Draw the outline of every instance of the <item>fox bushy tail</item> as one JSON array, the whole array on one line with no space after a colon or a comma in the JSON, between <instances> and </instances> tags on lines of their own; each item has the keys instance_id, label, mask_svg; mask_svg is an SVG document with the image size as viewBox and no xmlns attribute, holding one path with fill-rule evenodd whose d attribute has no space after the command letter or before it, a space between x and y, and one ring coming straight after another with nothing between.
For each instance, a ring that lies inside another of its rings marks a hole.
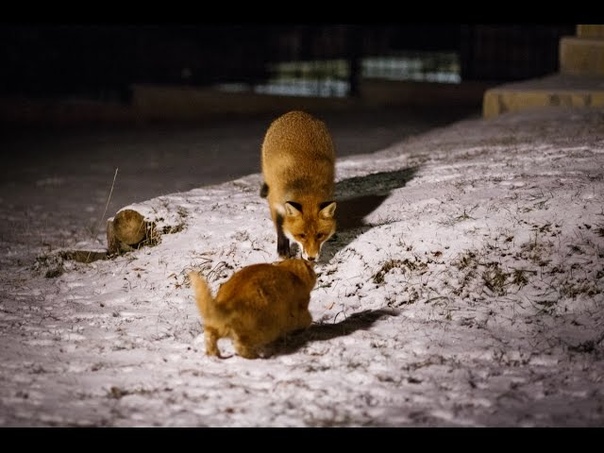
<instances>
[{"instance_id":1,"label":"fox bushy tail","mask_svg":"<svg viewBox=\"0 0 604 453\"><path fill-rule=\"evenodd\" d=\"M194 290L196 303L201 316L205 319L211 318L211 312L213 308L213 302L214 304L213 296L205 278L195 271L191 271L188 275Z\"/></svg>"}]
</instances>

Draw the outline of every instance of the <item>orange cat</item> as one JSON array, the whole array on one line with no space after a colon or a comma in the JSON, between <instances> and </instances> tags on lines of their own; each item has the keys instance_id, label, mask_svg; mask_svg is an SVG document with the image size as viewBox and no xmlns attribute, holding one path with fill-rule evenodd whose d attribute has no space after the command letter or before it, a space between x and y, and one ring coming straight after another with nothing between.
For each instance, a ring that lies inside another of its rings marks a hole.
<instances>
[{"instance_id":1,"label":"orange cat","mask_svg":"<svg viewBox=\"0 0 604 453\"><path fill-rule=\"evenodd\" d=\"M214 298L206 281L199 273L193 271L188 274L195 294L196 302L204 324L206 355L221 357L218 340L225 337L230 338L238 355L251 359L260 357L265 346L290 332L306 328L312 323L312 318L308 309L310 294L316 282L316 275L313 268L313 264L303 259L293 258L273 263L260 263L247 266L232 275L230 279L221 285Z\"/></svg>"}]
</instances>

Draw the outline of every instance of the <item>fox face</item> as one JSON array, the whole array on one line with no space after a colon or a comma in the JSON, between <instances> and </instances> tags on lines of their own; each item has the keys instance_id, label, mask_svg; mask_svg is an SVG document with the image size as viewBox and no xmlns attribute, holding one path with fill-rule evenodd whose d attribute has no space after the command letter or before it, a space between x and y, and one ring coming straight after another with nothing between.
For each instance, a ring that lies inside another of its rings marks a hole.
<instances>
[{"instance_id":1,"label":"fox face","mask_svg":"<svg viewBox=\"0 0 604 453\"><path fill-rule=\"evenodd\" d=\"M335 217L336 201L329 201L321 204L318 211L304 212L310 209L305 209L299 203L291 202L286 202L284 206L284 213L281 234L278 233L278 250L279 254L285 256L291 254L290 245L290 241L298 245L302 258L308 261L314 261L318 259L323 245L336 232L336 222Z\"/></svg>"}]
</instances>

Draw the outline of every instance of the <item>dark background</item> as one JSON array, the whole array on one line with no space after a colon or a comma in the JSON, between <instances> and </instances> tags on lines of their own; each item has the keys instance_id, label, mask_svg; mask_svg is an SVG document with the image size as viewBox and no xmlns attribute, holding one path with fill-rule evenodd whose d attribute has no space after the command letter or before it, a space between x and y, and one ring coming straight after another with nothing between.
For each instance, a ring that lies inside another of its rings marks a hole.
<instances>
[{"instance_id":1,"label":"dark background","mask_svg":"<svg viewBox=\"0 0 604 453\"><path fill-rule=\"evenodd\" d=\"M361 76L360 62L364 57L391 56L406 51L426 51L453 52L459 56L461 81L507 82L542 76L558 71L558 47L561 36L575 35L576 24L246 24L189 25L179 24L20 24L0 24L0 95L50 96L83 95L99 98L112 97L128 103L130 86L136 83L205 86L221 83L244 83L253 85L266 82L271 76L271 63L291 61L345 59L349 66L350 96L356 96L356 84Z\"/></svg>"}]
</instances>

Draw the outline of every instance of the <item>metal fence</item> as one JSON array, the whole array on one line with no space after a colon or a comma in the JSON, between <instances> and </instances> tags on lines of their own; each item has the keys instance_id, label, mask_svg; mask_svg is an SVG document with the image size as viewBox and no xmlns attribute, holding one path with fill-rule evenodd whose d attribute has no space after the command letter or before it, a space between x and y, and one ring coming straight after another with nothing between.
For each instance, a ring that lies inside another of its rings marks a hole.
<instances>
[{"instance_id":1,"label":"metal fence","mask_svg":"<svg viewBox=\"0 0 604 453\"><path fill-rule=\"evenodd\" d=\"M180 25L168 26L86 25L0 26L0 94L38 96L87 96L99 99L128 99L128 87L136 83L207 86L215 86L231 89L252 89L265 93L331 96L354 96L359 82L364 78L452 83L470 80L507 82L541 76L558 70L558 44L562 36L575 34L575 24L520 25L410 24L391 25L311 24L264 25Z\"/></svg>"}]
</instances>

